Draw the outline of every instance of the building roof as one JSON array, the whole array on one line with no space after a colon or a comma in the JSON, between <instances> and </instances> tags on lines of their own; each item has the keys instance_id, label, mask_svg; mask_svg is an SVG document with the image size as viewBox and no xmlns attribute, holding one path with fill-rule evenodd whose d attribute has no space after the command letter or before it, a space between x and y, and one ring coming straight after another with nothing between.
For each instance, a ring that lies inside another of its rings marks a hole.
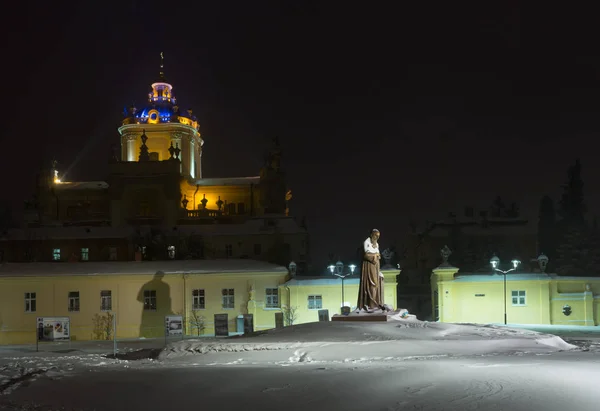
<instances>
[{"instance_id":1,"label":"building roof","mask_svg":"<svg viewBox=\"0 0 600 411\"><path fill-rule=\"evenodd\" d=\"M62 191L63 190L104 190L109 188L109 184L103 181L84 181L80 182L63 182L55 184L55 188Z\"/></svg>"},{"instance_id":2,"label":"building roof","mask_svg":"<svg viewBox=\"0 0 600 411\"><path fill-rule=\"evenodd\" d=\"M37 241L51 239L61 240L62 239L85 239L108 238L127 238L134 234L135 230L130 227L124 227L120 228L114 227L99 227L95 226L87 227L71 227L57 226L55 227L39 227L23 229L12 229L0 234L0 241L17 241L22 240Z\"/></svg>"},{"instance_id":3,"label":"building roof","mask_svg":"<svg viewBox=\"0 0 600 411\"><path fill-rule=\"evenodd\" d=\"M85 276L108 275L151 275L160 272L167 274L208 274L239 273L279 273L284 274L289 271L284 267L260 261L243 259L230 259L228 260L188 260L125 262L80 262L32 263L5 263L0 265L0 277L32 277L55 276Z\"/></svg>"},{"instance_id":4,"label":"building roof","mask_svg":"<svg viewBox=\"0 0 600 411\"><path fill-rule=\"evenodd\" d=\"M233 186L246 185L257 184L261 181L259 176L250 176L248 177L243 177L221 178L204 178L196 180L195 185L202 186Z\"/></svg>"},{"instance_id":5,"label":"building roof","mask_svg":"<svg viewBox=\"0 0 600 411\"><path fill-rule=\"evenodd\" d=\"M275 231L282 234L294 234L307 231L302 228L293 217L284 217L270 218L266 216L249 219L241 224L211 224L195 225L193 224L176 226L176 230L170 229L174 234L176 232L185 235L240 235L263 234L267 235L271 234ZM265 220L270 220L275 222L276 226L270 226L265 224Z\"/></svg>"}]
</instances>

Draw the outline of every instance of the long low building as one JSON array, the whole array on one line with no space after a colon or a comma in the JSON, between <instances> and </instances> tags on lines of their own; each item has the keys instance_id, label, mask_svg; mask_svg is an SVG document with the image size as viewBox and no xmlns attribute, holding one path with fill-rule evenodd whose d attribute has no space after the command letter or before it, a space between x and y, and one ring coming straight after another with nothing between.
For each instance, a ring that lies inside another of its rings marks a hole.
<instances>
[{"instance_id":1,"label":"long low building","mask_svg":"<svg viewBox=\"0 0 600 411\"><path fill-rule=\"evenodd\" d=\"M541 271L535 272L525 272L513 271L506 274L495 272L485 273L460 273L458 268L443 264L432 271L431 284L434 319L442 322L465 323L520 324L531 325L600 326L600 277L567 277Z\"/></svg>"},{"instance_id":2,"label":"long low building","mask_svg":"<svg viewBox=\"0 0 600 411\"><path fill-rule=\"evenodd\" d=\"M226 321L226 333L244 332L244 320L250 317L252 330L272 329L282 320L286 325L317 321L325 312L328 317L340 311L342 304L342 281L336 277L304 277L292 275L288 268L254 260L198 260L119 262L29 263L7 263L0 266L0 344L23 344L36 342L40 318L68 318L70 340L108 339L112 332L111 315L116 317L116 338L163 337L166 332L165 318L171 316L182 316L184 333L188 335L214 335L217 327L215 321ZM384 270L386 303L395 307L397 270ZM358 276L344 280L344 293L347 305L355 306L358 289Z\"/></svg>"}]
</instances>

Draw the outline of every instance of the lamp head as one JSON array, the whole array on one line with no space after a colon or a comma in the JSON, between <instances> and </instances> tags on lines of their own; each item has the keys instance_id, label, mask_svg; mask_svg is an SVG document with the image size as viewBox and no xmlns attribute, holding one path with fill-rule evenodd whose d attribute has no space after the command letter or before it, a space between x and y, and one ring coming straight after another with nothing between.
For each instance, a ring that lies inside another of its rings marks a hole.
<instances>
[{"instance_id":1,"label":"lamp head","mask_svg":"<svg viewBox=\"0 0 600 411\"><path fill-rule=\"evenodd\" d=\"M517 259L514 259L511 261L513 265L514 270L515 268L516 270L521 263L521 261Z\"/></svg>"},{"instance_id":2,"label":"lamp head","mask_svg":"<svg viewBox=\"0 0 600 411\"><path fill-rule=\"evenodd\" d=\"M351 264L348 266L352 274L353 274L356 268L356 265L355 264Z\"/></svg>"},{"instance_id":3,"label":"lamp head","mask_svg":"<svg viewBox=\"0 0 600 411\"><path fill-rule=\"evenodd\" d=\"M334 265L330 265L327 267L333 275L335 268L335 266Z\"/></svg>"},{"instance_id":4,"label":"lamp head","mask_svg":"<svg viewBox=\"0 0 600 411\"><path fill-rule=\"evenodd\" d=\"M500 263L500 259L495 255L490 259L490 263L493 269L496 269L498 267Z\"/></svg>"}]
</instances>

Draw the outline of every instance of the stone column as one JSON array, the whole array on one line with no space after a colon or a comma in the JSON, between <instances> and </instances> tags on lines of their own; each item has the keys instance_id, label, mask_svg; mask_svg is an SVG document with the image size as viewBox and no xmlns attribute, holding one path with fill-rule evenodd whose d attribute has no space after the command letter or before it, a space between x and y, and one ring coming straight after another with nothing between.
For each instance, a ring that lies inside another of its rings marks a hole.
<instances>
[{"instance_id":1,"label":"stone column","mask_svg":"<svg viewBox=\"0 0 600 411\"><path fill-rule=\"evenodd\" d=\"M438 297L439 322L452 322L453 320L454 303L450 292L451 290L450 283L454 281L454 276L459 270L459 268L443 264L432 270L431 280L432 302L432 309L435 316L435 301L434 294L437 290Z\"/></svg>"},{"instance_id":2,"label":"stone column","mask_svg":"<svg viewBox=\"0 0 600 411\"><path fill-rule=\"evenodd\" d=\"M136 135L132 133L129 133L124 136L126 140L127 145L126 152L127 155L125 160L128 161L137 161L138 153L136 153L136 147L137 135Z\"/></svg>"},{"instance_id":3,"label":"stone column","mask_svg":"<svg viewBox=\"0 0 600 411\"><path fill-rule=\"evenodd\" d=\"M590 284L586 284L586 288L584 292L585 319L584 326L595 326L594 315L594 299Z\"/></svg>"},{"instance_id":4,"label":"stone column","mask_svg":"<svg viewBox=\"0 0 600 411\"><path fill-rule=\"evenodd\" d=\"M190 176L194 181L196 177L196 170L195 157L196 153L195 142L195 137L192 135L189 140L189 162L190 164L189 171Z\"/></svg>"}]
</instances>

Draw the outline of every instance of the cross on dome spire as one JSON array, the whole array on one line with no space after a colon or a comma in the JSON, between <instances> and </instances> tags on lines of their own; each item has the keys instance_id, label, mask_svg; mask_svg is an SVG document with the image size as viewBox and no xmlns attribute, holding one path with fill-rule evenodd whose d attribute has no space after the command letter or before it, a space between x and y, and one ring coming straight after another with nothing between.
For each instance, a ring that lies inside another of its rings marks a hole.
<instances>
[{"instance_id":1,"label":"cross on dome spire","mask_svg":"<svg viewBox=\"0 0 600 411\"><path fill-rule=\"evenodd\" d=\"M160 66L159 77L161 81L165 81L164 68L164 53L162 52L160 52Z\"/></svg>"}]
</instances>

